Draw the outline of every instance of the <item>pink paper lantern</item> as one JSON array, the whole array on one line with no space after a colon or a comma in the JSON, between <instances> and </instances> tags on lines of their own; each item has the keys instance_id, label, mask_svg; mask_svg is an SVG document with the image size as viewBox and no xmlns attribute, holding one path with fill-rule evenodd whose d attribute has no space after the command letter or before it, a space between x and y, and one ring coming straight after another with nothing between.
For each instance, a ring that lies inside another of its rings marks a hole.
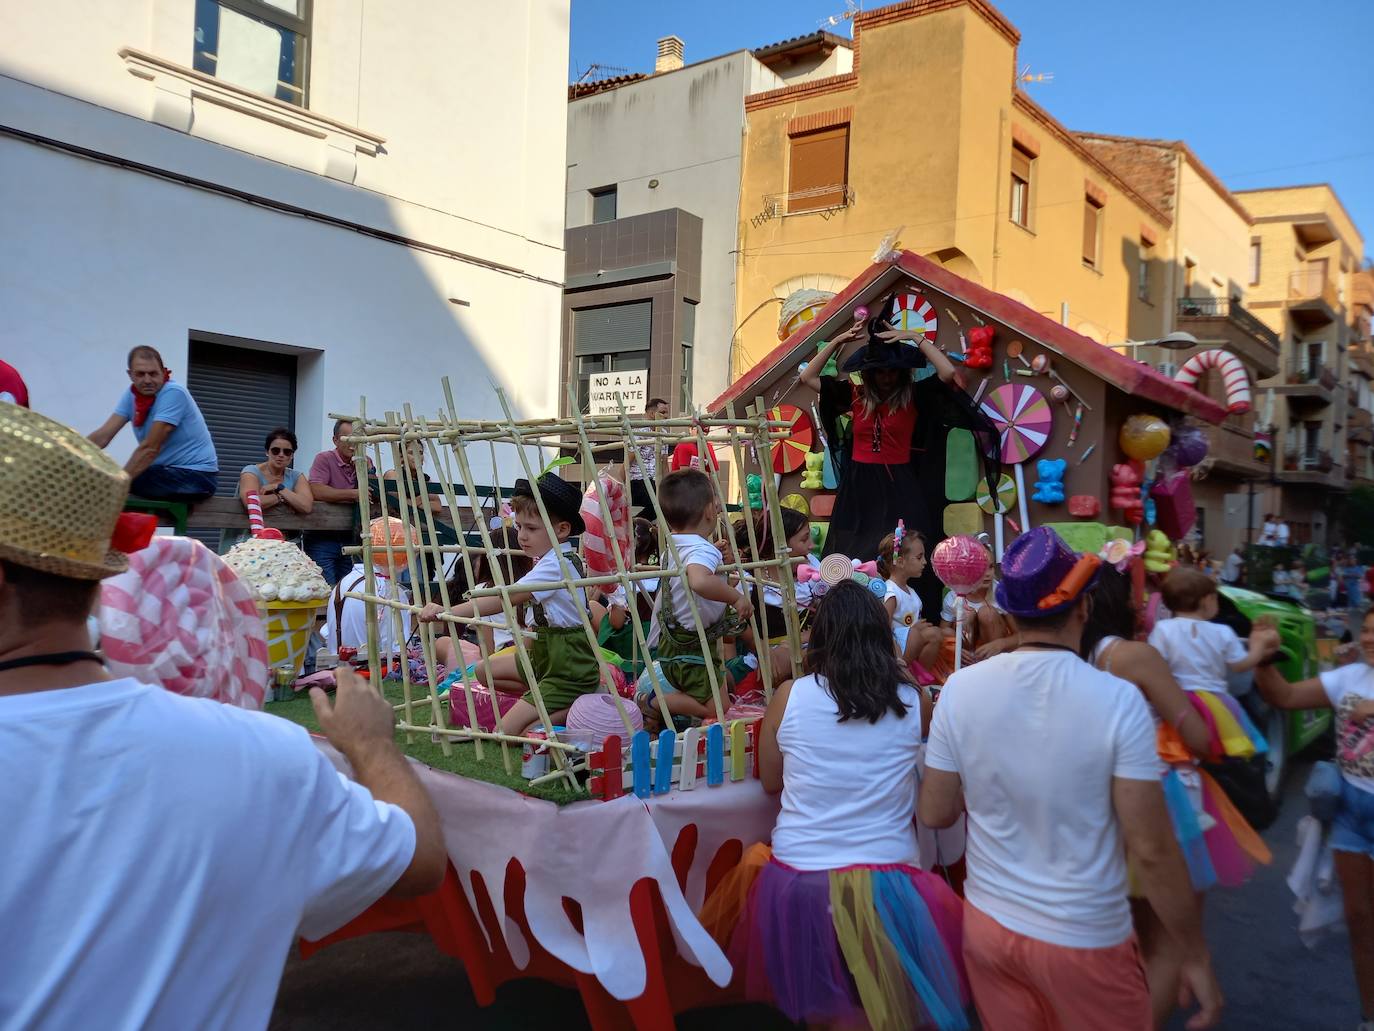
<instances>
[{"instance_id":1,"label":"pink paper lantern","mask_svg":"<svg viewBox=\"0 0 1374 1031\"><path fill-rule=\"evenodd\" d=\"M966 534L947 538L935 547L930 561L938 578L958 595L967 595L976 587L988 569L989 561L987 549L975 538Z\"/></svg>"}]
</instances>

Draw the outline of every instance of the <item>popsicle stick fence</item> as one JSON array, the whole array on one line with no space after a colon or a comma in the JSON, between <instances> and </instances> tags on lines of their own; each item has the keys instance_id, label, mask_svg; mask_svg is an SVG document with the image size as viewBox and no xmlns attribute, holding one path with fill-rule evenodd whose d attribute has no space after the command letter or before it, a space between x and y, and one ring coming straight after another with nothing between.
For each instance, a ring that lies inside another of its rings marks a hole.
<instances>
[{"instance_id":1,"label":"popsicle stick fence","mask_svg":"<svg viewBox=\"0 0 1374 1031\"><path fill-rule=\"evenodd\" d=\"M418 442L435 471L449 513L473 529L441 545L430 507L405 475L394 481L398 504L387 506L405 527L400 544L385 534L375 545L366 529L374 515L365 492L360 495L364 585L344 597L362 600L369 608L368 660L373 684L381 682L376 630L380 619L392 620L399 641L403 614L414 616L430 601L445 607L441 620L455 639L495 622L489 617L461 616L449 611L466 599L451 597L443 575L431 583L424 569L443 569L445 556L455 555L468 584L474 584L477 559L490 556L491 583L468 590L467 599L498 598L507 629L519 625L510 583L497 556L509 553L493 542L490 510L472 470L480 468L485 482L536 481L550 455L577 451L583 468L599 470L584 491L584 504L596 506L606 527L613 526L606 478L625 479L619 456L642 444L666 445L692 439L707 454L715 447L734 457L736 500L746 520L765 516L772 541L784 541L776 483L767 457L772 443L785 435L787 423L771 420L761 398L742 416L654 420L622 411L612 416L516 419L504 392L496 390L503 419L462 419L445 378L446 411L418 417L409 406L375 417L361 398L357 412L330 415L350 422L360 483L367 481L367 464L398 467L407 448ZM706 663L715 723L676 734L656 665L646 665L664 729L655 736L636 728L607 662L600 660L601 690L611 695L624 730L590 754L565 739L543 699L524 634L514 634L514 653L539 713L537 721L518 735L479 729L474 692L491 658L482 634L476 634L481 661L465 668L449 693L449 710L466 712L469 726L451 726L432 675L427 684L412 682L408 663L401 656L402 702L395 707L405 736L430 735L448 755L456 742L470 742L479 760L489 746L497 749L508 774L520 761L513 749L546 751L550 768L531 783L560 782L572 790L586 780L594 797L609 799L629 793L644 797L757 776L757 721L726 720L730 700L712 662ZM793 590L794 562L787 554L761 554L751 521L742 546L734 548L735 528L722 521L717 535L732 542L720 571L755 599L755 614L736 632L755 641L765 696L787 671L774 670L762 608L765 584L781 594L794 677L800 673L800 627ZM646 480L657 521L660 550L657 565L636 565L631 530L626 554L612 536L607 545L615 567L610 573L581 576L571 562L561 562L559 578L520 587L524 591L622 589L633 606L638 580L658 579L660 594L671 579L675 597L684 597L695 620L703 655L712 652L695 594L691 592L652 480ZM412 597L382 598L377 592L375 567L410 573ZM424 623L417 631L427 670L436 670L437 623ZM744 476L755 469L764 475L763 511L749 508ZM587 606L580 605L581 626L590 647L601 655ZM651 655L645 629L632 617L636 655ZM536 490L537 511L551 540L556 541L554 522ZM728 503L727 486L709 462L706 469L723 503Z\"/></svg>"}]
</instances>

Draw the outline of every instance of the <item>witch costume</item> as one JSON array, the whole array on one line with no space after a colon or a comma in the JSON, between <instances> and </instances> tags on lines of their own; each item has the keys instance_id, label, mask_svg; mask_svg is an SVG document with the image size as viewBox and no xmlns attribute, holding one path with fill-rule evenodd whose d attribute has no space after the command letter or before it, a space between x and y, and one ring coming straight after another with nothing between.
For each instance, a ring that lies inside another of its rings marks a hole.
<instances>
[{"instance_id":1,"label":"witch costume","mask_svg":"<svg viewBox=\"0 0 1374 1031\"><path fill-rule=\"evenodd\" d=\"M879 541L901 521L920 532L931 549L943 536L945 440L948 429L959 427L973 431L988 482L996 485L1001 473L997 430L963 390L940 381L926 356L912 343L882 340L877 334L893 329L885 313L869 320L869 342L841 365L839 377L822 377L819 402L822 424L833 446L832 460L837 466L837 495L824 550L864 561L876 557ZM865 402L865 387L850 376L884 369L909 371L913 381L909 404L895 405L889 399L870 408ZM926 611L939 611L939 586L930 570L916 584ZM891 307L891 298L883 300L880 310L886 313Z\"/></svg>"}]
</instances>

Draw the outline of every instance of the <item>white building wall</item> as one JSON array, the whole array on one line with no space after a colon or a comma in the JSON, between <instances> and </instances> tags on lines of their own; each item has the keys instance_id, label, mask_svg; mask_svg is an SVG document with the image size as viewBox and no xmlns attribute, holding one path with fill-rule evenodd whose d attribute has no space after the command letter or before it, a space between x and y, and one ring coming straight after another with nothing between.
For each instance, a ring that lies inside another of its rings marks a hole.
<instances>
[{"instance_id":1,"label":"white building wall","mask_svg":"<svg viewBox=\"0 0 1374 1031\"><path fill-rule=\"evenodd\" d=\"M735 327L735 285L745 95L785 84L748 53L741 51L571 102L568 106L567 226L576 227L591 222L590 190L616 184L618 218L678 207L703 219L701 295L696 317L693 388L696 401L703 404L721 393L727 385L729 343Z\"/></svg>"},{"instance_id":2,"label":"white building wall","mask_svg":"<svg viewBox=\"0 0 1374 1031\"><path fill-rule=\"evenodd\" d=\"M392 0L385 5L316 0L312 26L309 112L257 101L191 72L194 4L180 0L0 0L0 126L0 184L6 246L0 250L0 353L27 377L36 408L88 431L102 422L127 384L122 363L130 345L151 343L184 378L189 332L198 330L254 340L300 354L296 430L307 457L328 442L328 411L355 410L363 393L372 413L409 402L420 412L442 405L441 375L450 375L464 412L499 413L489 382L505 385L522 415L557 409L568 0L510 0L484 7ZM359 232L177 182L181 176L364 227ZM161 170L162 177L28 142L25 133ZM126 430L110 448L122 460L133 444ZM411 245L377 239L368 230L404 237Z\"/></svg>"}]
</instances>

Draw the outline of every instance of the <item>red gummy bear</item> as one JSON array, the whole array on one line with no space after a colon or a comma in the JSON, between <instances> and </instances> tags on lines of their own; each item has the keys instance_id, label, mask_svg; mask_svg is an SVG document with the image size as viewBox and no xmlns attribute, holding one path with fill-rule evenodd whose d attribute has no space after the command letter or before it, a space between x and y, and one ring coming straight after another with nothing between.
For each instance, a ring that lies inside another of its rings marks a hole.
<instances>
[{"instance_id":1,"label":"red gummy bear","mask_svg":"<svg viewBox=\"0 0 1374 1031\"><path fill-rule=\"evenodd\" d=\"M965 354L965 364L972 368L990 368L993 362L992 347L994 332L993 327L983 326L978 326L970 329L966 335L968 349Z\"/></svg>"},{"instance_id":2,"label":"red gummy bear","mask_svg":"<svg viewBox=\"0 0 1374 1031\"><path fill-rule=\"evenodd\" d=\"M1132 461L1113 466L1111 474L1112 486L1110 500L1111 508L1120 510L1124 518L1132 525L1139 525L1143 520L1143 506L1140 489L1143 478L1143 468L1141 463Z\"/></svg>"}]
</instances>

